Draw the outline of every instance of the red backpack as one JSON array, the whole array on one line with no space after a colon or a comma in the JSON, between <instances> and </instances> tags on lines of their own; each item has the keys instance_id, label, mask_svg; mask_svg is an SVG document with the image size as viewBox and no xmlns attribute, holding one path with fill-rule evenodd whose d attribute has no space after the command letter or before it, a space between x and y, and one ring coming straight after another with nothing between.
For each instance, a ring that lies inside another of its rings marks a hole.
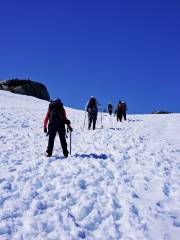
<instances>
[{"instance_id":1,"label":"red backpack","mask_svg":"<svg viewBox=\"0 0 180 240\"><path fill-rule=\"evenodd\" d=\"M119 103L118 106L118 110L122 111L126 111L127 109L126 104L124 103Z\"/></svg>"}]
</instances>

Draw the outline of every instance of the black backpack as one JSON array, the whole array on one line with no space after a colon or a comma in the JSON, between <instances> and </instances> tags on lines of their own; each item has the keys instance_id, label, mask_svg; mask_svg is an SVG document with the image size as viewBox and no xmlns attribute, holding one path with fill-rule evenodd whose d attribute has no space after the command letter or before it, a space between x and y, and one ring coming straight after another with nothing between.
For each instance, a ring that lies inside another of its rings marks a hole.
<instances>
[{"instance_id":1,"label":"black backpack","mask_svg":"<svg viewBox=\"0 0 180 240\"><path fill-rule=\"evenodd\" d=\"M108 104L108 110L112 110L113 108L112 104Z\"/></svg>"},{"instance_id":2,"label":"black backpack","mask_svg":"<svg viewBox=\"0 0 180 240\"><path fill-rule=\"evenodd\" d=\"M95 98L91 98L88 104L88 108L92 109L97 107L96 100Z\"/></svg>"},{"instance_id":3,"label":"black backpack","mask_svg":"<svg viewBox=\"0 0 180 240\"><path fill-rule=\"evenodd\" d=\"M59 126L64 124L65 122L65 120L63 114L63 109L64 111L63 104L61 102L53 101L49 104L49 109L50 113L49 118L49 125Z\"/></svg>"}]
</instances>

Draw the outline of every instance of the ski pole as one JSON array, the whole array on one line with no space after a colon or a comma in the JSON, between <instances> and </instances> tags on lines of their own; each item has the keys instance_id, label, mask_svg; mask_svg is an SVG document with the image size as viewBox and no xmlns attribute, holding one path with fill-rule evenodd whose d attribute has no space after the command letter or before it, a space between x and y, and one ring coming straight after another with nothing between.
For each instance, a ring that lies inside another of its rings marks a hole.
<instances>
[{"instance_id":1,"label":"ski pole","mask_svg":"<svg viewBox=\"0 0 180 240\"><path fill-rule=\"evenodd\" d=\"M70 156L71 154L72 142L72 131L70 131Z\"/></svg>"},{"instance_id":2,"label":"ski pole","mask_svg":"<svg viewBox=\"0 0 180 240\"><path fill-rule=\"evenodd\" d=\"M101 114L101 128L103 128L102 117L102 104L100 108Z\"/></svg>"},{"instance_id":3,"label":"ski pole","mask_svg":"<svg viewBox=\"0 0 180 240\"><path fill-rule=\"evenodd\" d=\"M102 111L101 114L101 126L103 129L102 117Z\"/></svg>"},{"instance_id":4,"label":"ski pole","mask_svg":"<svg viewBox=\"0 0 180 240\"><path fill-rule=\"evenodd\" d=\"M86 116L87 115L85 111L84 123L83 128L85 127L86 117Z\"/></svg>"}]
</instances>

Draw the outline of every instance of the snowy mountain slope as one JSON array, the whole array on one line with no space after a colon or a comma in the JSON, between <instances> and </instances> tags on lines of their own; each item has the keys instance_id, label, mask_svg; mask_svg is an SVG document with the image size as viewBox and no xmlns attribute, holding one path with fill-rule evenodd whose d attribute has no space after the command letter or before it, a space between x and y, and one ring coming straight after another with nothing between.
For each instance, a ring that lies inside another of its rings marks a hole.
<instances>
[{"instance_id":1,"label":"snowy mountain slope","mask_svg":"<svg viewBox=\"0 0 180 240\"><path fill-rule=\"evenodd\" d=\"M49 103L32 97L18 95L0 90L0 240L10 239L17 240L73 240L77 239L100 240L138 240L171 240L179 240L180 232L180 134L180 114L160 115L129 115L127 122L117 123L114 117L103 114L103 128L101 128L100 115L98 119L97 128L94 132L83 129L84 112L67 108L67 115L72 122L73 132L72 156L66 159L63 158L57 137L53 157L47 159L44 155L47 144L47 137L43 134L42 123Z\"/></svg>"}]
</instances>

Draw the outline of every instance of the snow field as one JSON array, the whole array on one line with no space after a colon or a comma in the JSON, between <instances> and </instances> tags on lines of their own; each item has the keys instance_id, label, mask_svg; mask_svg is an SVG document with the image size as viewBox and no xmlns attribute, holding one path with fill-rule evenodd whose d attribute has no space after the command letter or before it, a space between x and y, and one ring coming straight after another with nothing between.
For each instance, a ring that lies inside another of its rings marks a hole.
<instances>
[{"instance_id":1,"label":"snow field","mask_svg":"<svg viewBox=\"0 0 180 240\"><path fill-rule=\"evenodd\" d=\"M178 133L180 129L180 114L162 115L129 115L127 122L117 123L114 117L103 113L103 129L101 123L99 114L96 131L89 131L83 127L84 117L84 112L67 108L67 116L71 120L74 130L72 134L72 156L66 159L62 157L62 153L57 136L52 158L46 158L44 154L46 149L48 139L43 132L42 124L48 106L47 102L30 97L12 94L4 91L0 91L0 240L35 240L76 240L80 239L95 240L147 240L179 240L180 232L180 140Z\"/></svg>"}]
</instances>

